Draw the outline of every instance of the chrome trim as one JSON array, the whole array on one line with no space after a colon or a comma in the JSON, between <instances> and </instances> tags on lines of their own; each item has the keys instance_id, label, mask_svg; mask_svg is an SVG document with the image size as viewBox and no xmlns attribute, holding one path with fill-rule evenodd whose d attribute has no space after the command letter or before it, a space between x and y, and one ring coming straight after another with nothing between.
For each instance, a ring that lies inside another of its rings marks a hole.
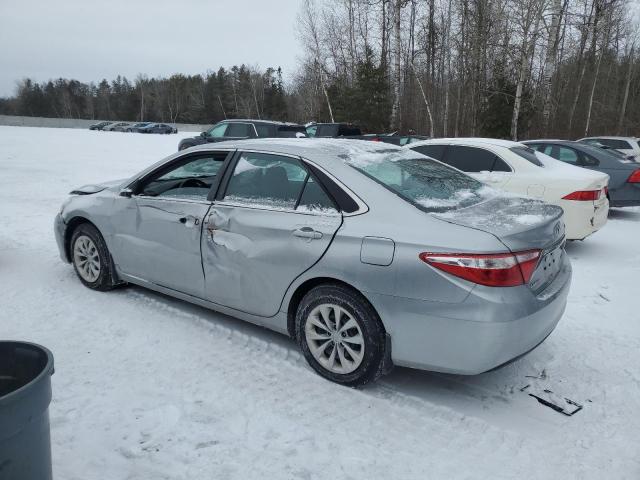
<instances>
[{"instance_id":1,"label":"chrome trim","mask_svg":"<svg viewBox=\"0 0 640 480\"><path fill-rule=\"evenodd\" d=\"M327 217L338 217L346 215L336 209L333 215L320 212L304 211L299 211L294 209L290 209L273 207L269 207L265 205L252 205L221 200L216 200L213 205L213 209L218 206L238 208L244 208L265 211L271 211L285 213L290 213L304 215Z\"/></svg>"},{"instance_id":2,"label":"chrome trim","mask_svg":"<svg viewBox=\"0 0 640 480\"><path fill-rule=\"evenodd\" d=\"M211 205L213 202L207 200L203 201L193 200L175 197L175 198L162 197L158 197L142 195L132 195L130 198L134 199L149 200L169 202L187 203L194 204Z\"/></svg>"}]
</instances>

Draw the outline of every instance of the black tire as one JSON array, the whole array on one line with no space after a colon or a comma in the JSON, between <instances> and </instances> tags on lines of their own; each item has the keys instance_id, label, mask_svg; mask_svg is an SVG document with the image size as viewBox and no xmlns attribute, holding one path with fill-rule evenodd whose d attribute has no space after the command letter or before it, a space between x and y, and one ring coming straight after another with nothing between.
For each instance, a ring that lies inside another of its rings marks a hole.
<instances>
[{"instance_id":1,"label":"black tire","mask_svg":"<svg viewBox=\"0 0 640 480\"><path fill-rule=\"evenodd\" d=\"M111 290L115 285L112 267L111 257L102 236L94 226L88 223L81 223L74 231L71 238L70 247L70 255L75 272L82 283L87 287L94 290L103 291ZM96 248L100 263L99 273L94 281L90 281L83 277L79 269L74 251L77 242L83 236L88 238L92 241Z\"/></svg>"},{"instance_id":2,"label":"black tire","mask_svg":"<svg viewBox=\"0 0 640 480\"><path fill-rule=\"evenodd\" d=\"M358 387L374 381L382 375L384 367L386 336L384 328L378 314L364 297L356 291L346 286L339 284L325 284L313 288L302 299L298 306L295 318L295 327L296 339L308 363L318 374L327 379L340 384L351 387ZM305 335L305 328L306 322L313 309L323 304L332 304L340 306L356 321L361 331L364 342L364 354L360 365L353 371L349 373L335 373L321 365L312 354Z\"/></svg>"}]
</instances>

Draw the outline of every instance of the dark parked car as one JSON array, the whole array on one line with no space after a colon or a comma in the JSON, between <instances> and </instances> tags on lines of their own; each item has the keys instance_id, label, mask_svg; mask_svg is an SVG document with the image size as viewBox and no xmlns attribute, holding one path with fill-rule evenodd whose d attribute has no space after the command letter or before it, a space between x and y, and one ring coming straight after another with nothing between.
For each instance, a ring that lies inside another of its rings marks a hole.
<instances>
[{"instance_id":1,"label":"dark parked car","mask_svg":"<svg viewBox=\"0 0 640 480\"><path fill-rule=\"evenodd\" d=\"M388 135L376 135L369 140L382 142L391 144L399 146L402 146L421 141L430 139L430 136L416 135L399 135L392 134Z\"/></svg>"},{"instance_id":2,"label":"dark parked car","mask_svg":"<svg viewBox=\"0 0 640 480\"><path fill-rule=\"evenodd\" d=\"M254 120L234 119L232 120L224 120L214 125L208 130L196 137L186 138L179 142L178 150L182 150L196 145L231 140L236 140L252 138L294 138L302 136L306 136L306 130L304 126L296 124L264 120Z\"/></svg>"},{"instance_id":3,"label":"dark parked car","mask_svg":"<svg viewBox=\"0 0 640 480\"><path fill-rule=\"evenodd\" d=\"M140 128L138 130L139 133L149 133L166 134L177 133L177 129L169 125L160 123L152 123L148 125Z\"/></svg>"},{"instance_id":4,"label":"dark parked car","mask_svg":"<svg viewBox=\"0 0 640 480\"><path fill-rule=\"evenodd\" d=\"M125 129L128 132L140 132L140 128L141 129L153 124L153 122L140 122L131 125Z\"/></svg>"},{"instance_id":5,"label":"dark parked car","mask_svg":"<svg viewBox=\"0 0 640 480\"><path fill-rule=\"evenodd\" d=\"M111 124L113 122L104 121L102 122L96 123L91 125L89 128L89 130L103 130L104 128L105 127Z\"/></svg>"},{"instance_id":6,"label":"dark parked car","mask_svg":"<svg viewBox=\"0 0 640 480\"><path fill-rule=\"evenodd\" d=\"M640 170L637 163L627 161L616 154L604 149L582 142L559 140L531 140L522 142L537 150L563 162L608 174L610 178L608 189L608 196L611 207L640 206Z\"/></svg>"},{"instance_id":7,"label":"dark parked car","mask_svg":"<svg viewBox=\"0 0 640 480\"><path fill-rule=\"evenodd\" d=\"M311 123L306 126L306 132L309 137L327 138L346 137L357 137L362 136L361 129L357 126L347 123Z\"/></svg>"}]
</instances>

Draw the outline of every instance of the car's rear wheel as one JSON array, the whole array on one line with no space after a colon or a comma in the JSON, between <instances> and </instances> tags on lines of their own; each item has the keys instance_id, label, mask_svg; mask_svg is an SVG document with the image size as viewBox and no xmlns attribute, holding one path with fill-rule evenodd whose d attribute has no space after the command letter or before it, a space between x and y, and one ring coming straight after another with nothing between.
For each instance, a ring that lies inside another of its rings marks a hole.
<instances>
[{"instance_id":1,"label":"car's rear wheel","mask_svg":"<svg viewBox=\"0 0 640 480\"><path fill-rule=\"evenodd\" d=\"M92 225L87 223L83 223L78 226L73 233L71 240L71 257L74 268L81 282L89 288L102 291L110 290L114 286L112 278L110 254L102 237L98 230Z\"/></svg>"},{"instance_id":2,"label":"car's rear wheel","mask_svg":"<svg viewBox=\"0 0 640 480\"><path fill-rule=\"evenodd\" d=\"M373 308L358 292L339 284L328 284L315 287L304 296L298 307L296 315L296 336L305 357L312 368L322 376L337 383L349 386L360 386L375 380L382 374L385 352L385 332L379 317Z\"/></svg>"}]
</instances>

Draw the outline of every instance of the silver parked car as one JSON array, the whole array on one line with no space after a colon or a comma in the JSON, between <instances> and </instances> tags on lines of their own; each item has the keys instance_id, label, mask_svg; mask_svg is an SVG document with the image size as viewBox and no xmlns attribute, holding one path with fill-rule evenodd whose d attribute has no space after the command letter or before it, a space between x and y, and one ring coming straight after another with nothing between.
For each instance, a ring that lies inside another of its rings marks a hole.
<instances>
[{"instance_id":1,"label":"silver parked car","mask_svg":"<svg viewBox=\"0 0 640 480\"><path fill-rule=\"evenodd\" d=\"M180 151L127 180L83 187L73 191L55 219L55 232L62 259L72 263L82 283L95 290L108 290L124 282L139 285L285 333L296 339L309 364L323 377L350 386L365 384L396 365L463 374L476 374L495 368L535 348L553 331L565 308L572 272L564 247L562 209L533 200L504 196L457 170L415 152L391 145L355 140L296 139L259 139L208 144Z\"/></svg>"}]
</instances>

